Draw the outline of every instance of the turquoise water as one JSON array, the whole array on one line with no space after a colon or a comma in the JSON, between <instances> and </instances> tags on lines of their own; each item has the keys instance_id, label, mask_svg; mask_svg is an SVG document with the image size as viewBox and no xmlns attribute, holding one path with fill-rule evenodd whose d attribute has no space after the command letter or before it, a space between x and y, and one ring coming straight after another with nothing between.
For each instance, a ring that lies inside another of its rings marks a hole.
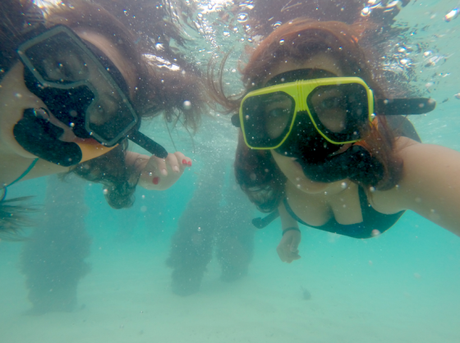
<instances>
[{"instance_id":1,"label":"turquoise water","mask_svg":"<svg viewBox=\"0 0 460 343\"><path fill-rule=\"evenodd\" d=\"M172 189L158 194L137 189L135 205L131 209L116 211L109 208L103 197L101 185L73 181L61 182L48 178L23 182L9 190L9 196L34 195L33 203L39 205L41 210L36 216L38 223L58 205L46 200L46 192L53 192L57 183L62 191L60 203L64 203L76 197L83 203L66 208L69 213L60 213L62 230L67 230L74 223L64 220L75 208L81 211L87 233L91 239L89 255L85 260L91 269L78 283L76 304L71 312L49 312L36 316L24 314L31 308L24 276L20 269L22 244L0 241L0 343L37 342L270 342L440 342L451 343L460 342L459 318L460 298L460 238L412 213L406 213L392 229L377 238L366 240L355 240L311 229L304 229L300 251L302 259L288 265L280 262L275 250L280 237L278 220L254 234L254 253L246 276L232 283L221 282L221 268L215 253L204 274L198 292L183 298L171 292L171 270L165 264L178 223L194 193L210 180L219 180L211 184L221 191L219 212L224 212L230 198L245 203L244 195L235 193L232 166L237 133L226 118L214 116L204 120L201 128L192 140L182 128L173 134L175 146L193 159L193 166ZM425 142L443 145L460 151L457 131L460 127L459 101L454 95L460 92L459 67L460 18L447 22L442 18L454 8L460 6L460 1L419 1L414 1L401 11L397 23L409 28L405 34L411 45L424 44L422 53L407 55L418 78L413 81L423 96L431 96L438 101L437 110L427 115L411 119ZM196 51L202 64L217 50L246 44L240 23L230 26L223 21L203 31L204 37L195 41L190 51ZM149 122L142 129L173 150L161 123ZM229 80L237 80L236 70L239 54L231 55L228 67ZM432 50L432 56L446 56L429 67L424 54ZM207 23L215 23L216 14L202 11ZM69 235L67 256L77 246ZM211 199L204 198L202 206L215 206ZM303 289L310 291L311 299L303 299ZM240 215L227 220L239 223ZM217 245L216 239L204 244ZM251 215L258 216L256 210L249 210ZM239 85L231 83L236 92Z\"/></svg>"}]
</instances>

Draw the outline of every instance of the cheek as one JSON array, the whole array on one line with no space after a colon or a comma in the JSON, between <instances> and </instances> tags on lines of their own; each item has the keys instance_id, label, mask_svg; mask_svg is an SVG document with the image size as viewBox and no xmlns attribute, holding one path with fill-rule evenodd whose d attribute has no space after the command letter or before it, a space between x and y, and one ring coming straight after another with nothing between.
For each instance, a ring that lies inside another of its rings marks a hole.
<instances>
[{"instance_id":1,"label":"cheek","mask_svg":"<svg viewBox=\"0 0 460 343\"><path fill-rule=\"evenodd\" d=\"M271 151L275 161L278 166L283 174L292 182L293 182L297 181L298 183L300 177L305 177L300 167L293 159L279 155L279 154L273 151Z\"/></svg>"},{"instance_id":2,"label":"cheek","mask_svg":"<svg viewBox=\"0 0 460 343\"><path fill-rule=\"evenodd\" d=\"M18 64L10 70L1 82L0 95L0 136L1 144L11 151L24 157L30 158L32 155L24 150L16 141L13 135L13 126L22 118L24 109L34 107L44 107L42 101L29 91L26 87L23 80L23 66Z\"/></svg>"}]
</instances>

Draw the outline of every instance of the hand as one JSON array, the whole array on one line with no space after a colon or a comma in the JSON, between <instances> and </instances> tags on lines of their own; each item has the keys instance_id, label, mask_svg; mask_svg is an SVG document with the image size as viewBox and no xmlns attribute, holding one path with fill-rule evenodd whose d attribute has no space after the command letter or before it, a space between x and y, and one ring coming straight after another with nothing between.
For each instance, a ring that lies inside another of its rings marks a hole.
<instances>
[{"instance_id":1,"label":"hand","mask_svg":"<svg viewBox=\"0 0 460 343\"><path fill-rule=\"evenodd\" d=\"M285 232L277 248L277 252L282 262L291 263L292 261L300 259L298 247L300 243L301 239L301 232L294 230L289 231Z\"/></svg>"},{"instance_id":2,"label":"hand","mask_svg":"<svg viewBox=\"0 0 460 343\"><path fill-rule=\"evenodd\" d=\"M143 168L139 181L139 185L148 190L165 190L172 186L182 175L186 167L191 167L192 163L191 159L180 152L176 152L173 154L169 153L165 160L154 156L150 157Z\"/></svg>"}]
</instances>

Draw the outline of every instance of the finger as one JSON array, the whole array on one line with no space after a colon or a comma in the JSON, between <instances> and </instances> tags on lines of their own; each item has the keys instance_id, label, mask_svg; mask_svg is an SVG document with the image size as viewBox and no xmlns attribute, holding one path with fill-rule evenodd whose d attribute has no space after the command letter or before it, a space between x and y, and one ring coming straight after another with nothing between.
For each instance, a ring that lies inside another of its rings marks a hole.
<instances>
[{"instance_id":1,"label":"finger","mask_svg":"<svg viewBox=\"0 0 460 343\"><path fill-rule=\"evenodd\" d=\"M190 167L192 166L192 162L190 158L186 157L183 153L179 152L175 152L175 154L178 160L180 166L182 170L185 170L186 167Z\"/></svg>"},{"instance_id":2,"label":"finger","mask_svg":"<svg viewBox=\"0 0 460 343\"><path fill-rule=\"evenodd\" d=\"M183 169L185 169L187 167L191 167L192 165L192 160L180 152L176 152L175 155L177 156L178 160L179 161L182 168Z\"/></svg>"},{"instance_id":3,"label":"finger","mask_svg":"<svg viewBox=\"0 0 460 343\"><path fill-rule=\"evenodd\" d=\"M178 157L177 158L176 154L169 154L166 159L166 162L170 169L175 173L179 173L181 172L181 168L179 164Z\"/></svg>"},{"instance_id":4,"label":"finger","mask_svg":"<svg viewBox=\"0 0 460 343\"><path fill-rule=\"evenodd\" d=\"M154 174L160 174L154 176L167 176L168 174L166 162L166 160L164 159L159 158L155 156L151 156L147 165L147 166L146 170L152 170Z\"/></svg>"},{"instance_id":5,"label":"finger","mask_svg":"<svg viewBox=\"0 0 460 343\"><path fill-rule=\"evenodd\" d=\"M291 254L292 261L293 260L298 260L302 257L298 254L298 250L297 252Z\"/></svg>"}]
</instances>

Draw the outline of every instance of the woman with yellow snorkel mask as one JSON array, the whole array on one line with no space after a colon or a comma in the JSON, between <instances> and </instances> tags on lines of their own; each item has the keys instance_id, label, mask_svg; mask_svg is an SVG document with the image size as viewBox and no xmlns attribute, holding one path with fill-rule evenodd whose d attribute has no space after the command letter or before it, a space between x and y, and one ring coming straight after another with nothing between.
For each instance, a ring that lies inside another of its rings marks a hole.
<instances>
[{"instance_id":1,"label":"woman with yellow snorkel mask","mask_svg":"<svg viewBox=\"0 0 460 343\"><path fill-rule=\"evenodd\" d=\"M72 170L90 181L105 183L107 191L106 197L112 208L130 207L136 184L152 190L163 190L175 183L192 161L179 152L170 155L162 146L138 131L142 117L150 117L164 113L167 118L183 114L185 123L193 128L196 124L202 105L199 83L192 73L162 69L146 59L143 54L158 54L165 60L174 60L183 68L190 68L166 43L172 38L180 38L178 31L171 26L167 37L165 32L159 32L155 39L163 42L162 52L155 51L150 40L136 37L114 14L122 20L127 16L111 1L112 14L98 4L82 0L67 1L48 7L45 19L39 9L29 1L8 0L1 3L2 23L0 27L1 52L0 125L0 177L2 206L7 201L6 190L14 182ZM126 151L126 140L131 140L149 152L151 156ZM189 101L191 106L183 107L184 101ZM155 23L162 29L166 24Z\"/></svg>"},{"instance_id":2,"label":"woman with yellow snorkel mask","mask_svg":"<svg viewBox=\"0 0 460 343\"><path fill-rule=\"evenodd\" d=\"M429 99L392 99L387 97L379 82L379 71L371 67L367 56L358 43L359 33L350 25L340 22L322 22L298 19L279 26L256 47L243 71L243 78L247 91L242 100L220 99L228 108L239 111L231 118L234 125L240 127L240 135L236 154L235 169L237 181L253 203L263 212L273 212L269 217L253 222L261 228L279 214L282 224L282 239L277 249L281 260L288 263L300 258L298 251L301 235L298 223L322 230L357 238L366 238L379 235L396 223L405 210L412 210L460 236L460 195L459 191L460 153L440 146L422 144L410 122L401 115L425 113L434 109L436 103Z\"/></svg>"}]
</instances>

